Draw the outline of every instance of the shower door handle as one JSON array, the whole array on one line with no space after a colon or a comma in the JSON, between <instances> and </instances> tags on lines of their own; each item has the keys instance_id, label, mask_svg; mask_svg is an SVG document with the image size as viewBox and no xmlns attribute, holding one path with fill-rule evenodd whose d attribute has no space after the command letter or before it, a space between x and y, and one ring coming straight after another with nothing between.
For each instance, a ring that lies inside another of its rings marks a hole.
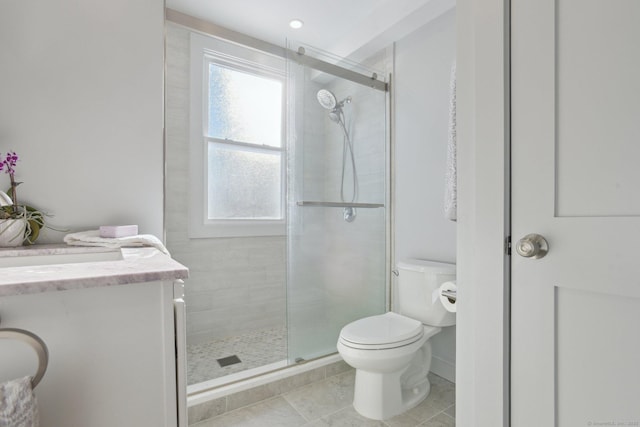
<instances>
[{"instance_id":1,"label":"shower door handle","mask_svg":"<svg viewBox=\"0 0 640 427\"><path fill-rule=\"evenodd\" d=\"M384 204L370 203L361 203L355 202L351 203L347 202L334 202L312 201L298 201L295 205L302 207L331 207L354 208L383 208L386 206Z\"/></svg>"}]
</instances>

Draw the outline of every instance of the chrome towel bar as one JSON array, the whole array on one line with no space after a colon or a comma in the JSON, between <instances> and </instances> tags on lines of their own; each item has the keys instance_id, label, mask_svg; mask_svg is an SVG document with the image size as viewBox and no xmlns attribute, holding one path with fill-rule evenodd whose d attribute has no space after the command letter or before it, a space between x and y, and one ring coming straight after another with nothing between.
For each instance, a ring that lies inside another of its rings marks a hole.
<instances>
[{"instance_id":1,"label":"chrome towel bar","mask_svg":"<svg viewBox=\"0 0 640 427\"><path fill-rule=\"evenodd\" d=\"M37 386L45 374L48 364L48 350L46 345L42 339L36 335L26 330L11 328L0 328L0 339L12 339L21 341L33 348L38 357L38 368L36 373L32 378L31 382L33 389Z\"/></svg>"}]
</instances>

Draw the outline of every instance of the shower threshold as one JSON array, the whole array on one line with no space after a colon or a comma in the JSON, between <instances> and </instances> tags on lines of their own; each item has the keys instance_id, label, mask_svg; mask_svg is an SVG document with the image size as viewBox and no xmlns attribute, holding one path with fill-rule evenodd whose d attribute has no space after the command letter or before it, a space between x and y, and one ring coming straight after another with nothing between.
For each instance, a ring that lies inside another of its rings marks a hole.
<instances>
[{"instance_id":1,"label":"shower threshold","mask_svg":"<svg viewBox=\"0 0 640 427\"><path fill-rule=\"evenodd\" d=\"M227 375L213 379L190 385L187 388L187 394L189 397L203 392L209 390L215 389L243 381L254 377L263 375L267 373L282 369L288 366L287 360L282 360L273 363Z\"/></svg>"},{"instance_id":2,"label":"shower threshold","mask_svg":"<svg viewBox=\"0 0 640 427\"><path fill-rule=\"evenodd\" d=\"M337 352L329 355L317 358L297 364L289 365L285 360L260 367L243 371L223 377L200 383L191 385L187 387L187 404L189 407L197 405L229 395L251 389L256 387L300 374L342 361L341 357Z\"/></svg>"}]
</instances>

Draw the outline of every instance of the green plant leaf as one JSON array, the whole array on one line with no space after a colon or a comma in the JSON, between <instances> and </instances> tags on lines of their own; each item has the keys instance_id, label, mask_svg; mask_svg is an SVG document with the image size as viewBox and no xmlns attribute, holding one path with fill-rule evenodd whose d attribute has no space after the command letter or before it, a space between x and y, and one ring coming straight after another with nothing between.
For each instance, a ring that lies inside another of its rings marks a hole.
<instances>
[{"instance_id":1,"label":"green plant leaf","mask_svg":"<svg viewBox=\"0 0 640 427\"><path fill-rule=\"evenodd\" d=\"M30 228L30 232L31 233L27 232L26 239L29 244L33 244L37 239L39 236L41 228L41 224L37 221L32 219L30 220L28 220L28 221Z\"/></svg>"}]
</instances>

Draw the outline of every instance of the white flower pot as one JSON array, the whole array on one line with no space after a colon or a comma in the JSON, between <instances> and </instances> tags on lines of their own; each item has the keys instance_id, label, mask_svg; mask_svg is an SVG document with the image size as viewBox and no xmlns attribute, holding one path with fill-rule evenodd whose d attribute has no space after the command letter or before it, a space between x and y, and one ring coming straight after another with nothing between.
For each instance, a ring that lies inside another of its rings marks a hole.
<instances>
[{"instance_id":1,"label":"white flower pot","mask_svg":"<svg viewBox=\"0 0 640 427\"><path fill-rule=\"evenodd\" d=\"M27 221L25 219L5 219L0 221L0 247L14 247L23 245Z\"/></svg>"}]
</instances>

